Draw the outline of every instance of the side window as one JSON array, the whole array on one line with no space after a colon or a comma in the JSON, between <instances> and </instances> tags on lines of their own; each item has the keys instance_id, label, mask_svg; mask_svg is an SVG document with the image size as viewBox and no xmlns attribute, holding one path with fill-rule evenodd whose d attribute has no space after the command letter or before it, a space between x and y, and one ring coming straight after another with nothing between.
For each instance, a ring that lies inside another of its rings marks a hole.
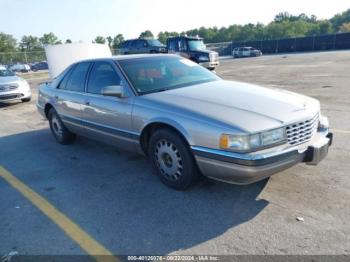
<instances>
[{"instance_id":1,"label":"side window","mask_svg":"<svg viewBox=\"0 0 350 262\"><path fill-rule=\"evenodd\" d=\"M87 90L88 93L97 94L101 94L101 90L103 87L110 86L120 85L121 80L118 75L113 68L111 64L104 62L96 62L93 67L90 74Z\"/></svg>"},{"instance_id":2,"label":"side window","mask_svg":"<svg viewBox=\"0 0 350 262\"><path fill-rule=\"evenodd\" d=\"M175 51L176 49L176 41L174 40L169 40L169 50Z\"/></svg>"},{"instance_id":3,"label":"side window","mask_svg":"<svg viewBox=\"0 0 350 262\"><path fill-rule=\"evenodd\" d=\"M66 87L66 85L72 70L72 68L68 68L70 69L66 69L64 73L63 71L64 77L63 75L62 79L57 88L61 89L65 89Z\"/></svg>"},{"instance_id":4,"label":"side window","mask_svg":"<svg viewBox=\"0 0 350 262\"><path fill-rule=\"evenodd\" d=\"M72 71L66 85L66 89L71 91L84 92L84 86L86 75L90 65L90 63L84 62L76 65Z\"/></svg>"},{"instance_id":5,"label":"side window","mask_svg":"<svg viewBox=\"0 0 350 262\"><path fill-rule=\"evenodd\" d=\"M145 41L143 40L138 40L137 42L137 46L135 47L139 48L143 48L144 46Z\"/></svg>"},{"instance_id":6,"label":"side window","mask_svg":"<svg viewBox=\"0 0 350 262\"><path fill-rule=\"evenodd\" d=\"M185 39L181 39L180 44L181 51L187 51L187 41Z\"/></svg>"},{"instance_id":7,"label":"side window","mask_svg":"<svg viewBox=\"0 0 350 262\"><path fill-rule=\"evenodd\" d=\"M138 41L136 40L134 40L130 42L129 47L130 48L136 48L137 46Z\"/></svg>"}]
</instances>

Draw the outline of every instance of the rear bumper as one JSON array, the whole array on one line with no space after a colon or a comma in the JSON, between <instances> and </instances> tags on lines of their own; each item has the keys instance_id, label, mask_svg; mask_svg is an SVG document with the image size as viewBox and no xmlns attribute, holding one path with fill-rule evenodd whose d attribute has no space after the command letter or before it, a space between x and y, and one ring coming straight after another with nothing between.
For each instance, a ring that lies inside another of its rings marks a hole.
<instances>
[{"instance_id":1,"label":"rear bumper","mask_svg":"<svg viewBox=\"0 0 350 262\"><path fill-rule=\"evenodd\" d=\"M235 184L250 184L266 178L274 174L289 168L299 163L304 162L311 165L317 165L328 153L328 147L332 144L333 134L328 132L323 135L318 136L318 139L308 146L306 150L302 152L300 152L295 148L290 149L270 155L255 155L253 158L252 155L231 153L225 151L196 147L191 147L199 168L203 175L218 180Z\"/></svg>"}]
</instances>

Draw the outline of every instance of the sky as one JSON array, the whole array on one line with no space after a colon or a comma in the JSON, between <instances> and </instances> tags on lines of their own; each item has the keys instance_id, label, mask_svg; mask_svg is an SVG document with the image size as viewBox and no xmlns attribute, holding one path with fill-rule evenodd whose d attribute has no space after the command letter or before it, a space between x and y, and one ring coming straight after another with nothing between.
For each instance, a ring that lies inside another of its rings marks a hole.
<instances>
[{"instance_id":1,"label":"sky","mask_svg":"<svg viewBox=\"0 0 350 262\"><path fill-rule=\"evenodd\" d=\"M126 38L137 38L142 31L151 30L155 36L161 31L185 31L203 26L208 27L219 27L235 24L255 23L260 22L266 24L273 20L274 16L279 12L286 11L295 15L302 13L309 15L314 14L319 18L325 19L350 8L350 0L334 0L330 1L312 0L251 0L247 1L221 0L178 0L172 1L160 0L47 0L0 0L0 31L12 35L19 40L24 35L30 35L41 36L45 33L52 32L62 40L70 39L74 41L90 42L97 36L114 36L120 33Z\"/></svg>"}]
</instances>

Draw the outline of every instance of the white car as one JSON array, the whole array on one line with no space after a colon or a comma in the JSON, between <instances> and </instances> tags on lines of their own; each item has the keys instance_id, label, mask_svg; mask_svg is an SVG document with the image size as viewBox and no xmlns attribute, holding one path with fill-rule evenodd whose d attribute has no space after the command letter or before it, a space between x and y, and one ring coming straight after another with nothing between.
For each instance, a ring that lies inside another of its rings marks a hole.
<instances>
[{"instance_id":1,"label":"white car","mask_svg":"<svg viewBox=\"0 0 350 262\"><path fill-rule=\"evenodd\" d=\"M27 64L15 64L11 66L10 65L9 70L16 72L29 72L30 70L30 66Z\"/></svg>"},{"instance_id":2,"label":"white car","mask_svg":"<svg viewBox=\"0 0 350 262\"><path fill-rule=\"evenodd\" d=\"M259 50L252 47L241 47L233 49L232 54L233 58L248 57L255 57L263 55L261 54L263 53Z\"/></svg>"},{"instance_id":3,"label":"white car","mask_svg":"<svg viewBox=\"0 0 350 262\"><path fill-rule=\"evenodd\" d=\"M15 73L9 70L2 68L0 68L0 102L7 101L18 100L18 99L22 101L23 102L29 102L31 99L31 94L30 87L26 80L20 77L15 75Z\"/></svg>"}]
</instances>

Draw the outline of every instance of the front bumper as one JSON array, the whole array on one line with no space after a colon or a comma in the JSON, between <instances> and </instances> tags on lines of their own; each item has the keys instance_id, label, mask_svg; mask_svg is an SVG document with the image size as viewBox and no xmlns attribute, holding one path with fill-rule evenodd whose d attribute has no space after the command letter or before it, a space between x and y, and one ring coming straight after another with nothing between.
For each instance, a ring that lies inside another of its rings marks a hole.
<instances>
[{"instance_id":1,"label":"front bumper","mask_svg":"<svg viewBox=\"0 0 350 262\"><path fill-rule=\"evenodd\" d=\"M10 93L0 93L0 102L6 101L12 101L16 100L23 99L31 97L31 93L29 92L21 92L23 93L17 92L12 92Z\"/></svg>"},{"instance_id":2,"label":"front bumper","mask_svg":"<svg viewBox=\"0 0 350 262\"><path fill-rule=\"evenodd\" d=\"M328 132L318 133L317 136L307 148L301 152L296 147L268 154L255 154L254 156L247 154L240 154L217 150L193 146L192 150L199 168L203 175L218 180L235 184L250 184L266 178L274 174L284 170L302 162L312 165L317 165L328 153L328 147L332 144L333 134Z\"/></svg>"},{"instance_id":3,"label":"front bumper","mask_svg":"<svg viewBox=\"0 0 350 262\"><path fill-rule=\"evenodd\" d=\"M12 90L4 90L6 91L1 90L0 93L0 102L8 101L12 101L16 100L23 99L31 97L31 92L29 86L25 86L19 85L18 87Z\"/></svg>"},{"instance_id":4,"label":"front bumper","mask_svg":"<svg viewBox=\"0 0 350 262\"><path fill-rule=\"evenodd\" d=\"M217 67L218 65L219 67L219 61L211 61L207 62L201 62L198 64L204 67L209 69L213 69Z\"/></svg>"}]
</instances>

